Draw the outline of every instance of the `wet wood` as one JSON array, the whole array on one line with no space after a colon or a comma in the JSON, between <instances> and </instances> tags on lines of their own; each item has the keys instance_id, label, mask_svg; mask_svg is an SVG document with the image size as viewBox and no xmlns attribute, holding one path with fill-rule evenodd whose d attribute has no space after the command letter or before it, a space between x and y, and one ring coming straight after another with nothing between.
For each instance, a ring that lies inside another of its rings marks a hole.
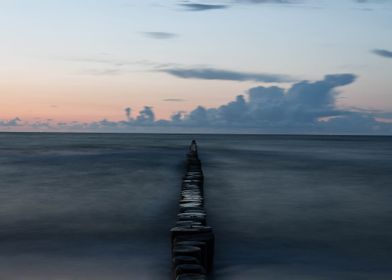
<instances>
[{"instance_id":1,"label":"wet wood","mask_svg":"<svg viewBox=\"0 0 392 280\"><path fill-rule=\"evenodd\" d=\"M213 267L214 247L215 240L212 228L207 225L207 215L204 206L204 179L201 162L198 156L198 148L195 140L193 140L190 146L187 156L186 167L186 171L182 181L179 203L179 211L176 224L171 230L173 279L179 280L202 280L207 279L208 272L211 272Z\"/></svg>"}]
</instances>

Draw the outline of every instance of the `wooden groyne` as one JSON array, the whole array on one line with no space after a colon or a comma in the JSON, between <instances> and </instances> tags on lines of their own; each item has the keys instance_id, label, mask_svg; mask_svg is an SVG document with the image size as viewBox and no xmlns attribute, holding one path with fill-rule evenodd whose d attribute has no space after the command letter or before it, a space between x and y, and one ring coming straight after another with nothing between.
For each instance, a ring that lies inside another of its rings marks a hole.
<instances>
[{"instance_id":1,"label":"wooden groyne","mask_svg":"<svg viewBox=\"0 0 392 280\"><path fill-rule=\"evenodd\" d=\"M203 188L204 184L204 180L201 163L198 157L197 144L193 139L187 155L186 170L185 176L183 177L176 226L171 229L172 261L173 276L175 280L202 280L207 279L207 274L212 271L213 266L214 248L214 235L211 227L207 226L206 217L206 213L204 207L204 193Z\"/></svg>"}]
</instances>

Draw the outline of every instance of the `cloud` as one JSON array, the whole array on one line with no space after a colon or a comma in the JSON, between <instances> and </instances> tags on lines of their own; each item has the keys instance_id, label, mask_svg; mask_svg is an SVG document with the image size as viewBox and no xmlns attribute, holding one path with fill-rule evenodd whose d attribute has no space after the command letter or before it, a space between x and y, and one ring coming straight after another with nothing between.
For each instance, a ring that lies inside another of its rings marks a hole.
<instances>
[{"instance_id":1,"label":"cloud","mask_svg":"<svg viewBox=\"0 0 392 280\"><path fill-rule=\"evenodd\" d=\"M21 121L22 120L18 117L15 118L10 120L0 120L0 126L7 127L12 127L19 126Z\"/></svg>"},{"instance_id":2,"label":"cloud","mask_svg":"<svg viewBox=\"0 0 392 280\"><path fill-rule=\"evenodd\" d=\"M175 125L176 124L181 123L181 122L183 118L186 114L186 112L184 111L181 111L177 112L173 114L172 113L171 119L171 123Z\"/></svg>"},{"instance_id":3,"label":"cloud","mask_svg":"<svg viewBox=\"0 0 392 280\"><path fill-rule=\"evenodd\" d=\"M295 0L236 0L237 3L244 3L261 4L271 3L280 4L289 4L298 2L302 2L303 1Z\"/></svg>"},{"instance_id":4,"label":"cloud","mask_svg":"<svg viewBox=\"0 0 392 280\"><path fill-rule=\"evenodd\" d=\"M169 120L157 120L152 106L146 106L138 112L136 117L131 116L132 111L130 107L125 108L125 121L111 121L105 118L100 121L89 123L74 122L57 124L57 129L64 131L91 131L114 132L207 132L212 133L216 132L233 133L257 133L332 134L392 134L392 112L381 112L338 107L336 102L341 94L339 88L352 84L357 78L353 73L326 75L323 79L316 81L301 81L293 84L288 89L277 86L259 86L251 88L243 94L237 96L231 101L216 107L210 108L199 106L188 112L182 111L175 112ZM17 119L8 123L19 123ZM51 130L55 129L52 125Z\"/></svg>"},{"instance_id":5,"label":"cloud","mask_svg":"<svg viewBox=\"0 0 392 280\"><path fill-rule=\"evenodd\" d=\"M355 2L360 3L383 3L388 1L390 0L354 0Z\"/></svg>"},{"instance_id":6,"label":"cloud","mask_svg":"<svg viewBox=\"0 0 392 280\"><path fill-rule=\"evenodd\" d=\"M159 40L166 39L171 39L177 37L178 35L174 33L164 32L142 32L143 35L149 38L156 39L161 39Z\"/></svg>"},{"instance_id":7,"label":"cloud","mask_svg":"<svg viewBox=\"0 0 392 280\"><path fill-rule=\"evenodd\" d=\"M151 106L145 106L139 113L139 114L136 119L136 122L139 124L150 124L154 122L155 120L155 115Z\"/></svg>"},{"instance_id":8,"label":"cloud","mask_svg":"<svg viewBox=\"0 0 392 280\"><path fill-rule=\"evenodd\" d=\"M230 4L217 4L193 3L183 3L177 4L180 6L184 8L189 11L196 11L194 12L213 10L222 9L226 9L232 6L231 4L267 4L267 3L278 4L291 4L295 3L302 2L301 0L231 0L233 1L228 1Z\"/></svg>"},{"instance_id":9,"label":"cloud","mask_svg":"<svg viewBox=\"0 0 392 280\"><path fill-rule=\"evenodd\" d=\"M166 98L168 99L163 99L163 101L168 102L182 102L186 101L186 100L178 98Z\"/></svg>"},{"instance_id":10,"label":"cloud","mask_svg":"<svg viewBox=\"0 0 392 280\"><path fill-rule=\"evenodd\" d=\"M286 90L277 86L269 87L255 87L248 90L247 97L241 95L237 96L235 100L217 108L207 109L200 106L195 109L183 118L183 122L192 125L206 125L232 127L240 127L259 128L271 130L282 129L309 129L313 128L320 123L319 119L327 117L345 116L349 113L336 108L336 97L338 94L335 90L336 87L347 85L351 83L355 80L355 76L351 74L339 74L335 75L327 75L323 80L315 82L303 81L295 84L290 88Z\"/></svg>"},{"instance_id":11,"label":"cloud","mask_svg":"<svg viewBox=\"0 0 392 280\"><path fill-rule=\"evenodd\" d=\"M126 114L127 120L131 120L131 113L132 111L130 107L126 107L128 108L125 108L125 112Z\"/></svg>"},{"instance_id":12,"label":"cloud","mask_svg":"<svg viewBox=\"0 0 392 280\"><path fill-rule=\"evenodd\" d=\"M260 86L249 89L245 95L239 95L232 101L214 108L207 108L199 106L189 112L181 111L173 114L170 120L162 120L154 121L153 117L149 119L148 125L161 130L176 127L183 131L187 129L199 129L199 131L210 131L223 130L229 132L282 133L392 133L392 123L381 122L377 120L377 113L351 109L337 108L336 101L340 93L337 88L353 83L357 78L354 74L339 74L327 75L321 80L313 82L307 81L297 82L287 89L276 86L266 87ZM129 125L141 125L137 120ZM153 115L152 108L148 107L149 115ZM145 115L141 111L140 116Z\"/></svg>"},{"instance_id":13,"label":"cloud","mask_svg":"<svg viewBox=\"0 0 392 280\"><path fill-rule=\"evenodd\" d=\"M189 11L196 11L194 12L202 11L215 10L220 9L224 9L230 7L227 5L209 4L195 3L182 3L178 5L182 7Z\"/></svg>"},{"instance_id":14,"label":"cloud","mask_svg":"<svg viewBox=\"0 0 392 280\"><path fill-rule=\"evenodd\" d=\"M184 3L179 5L184 7L188 10L195 11L202 11L214 9L223 9L231 7L235 4L279 4L286 5L306 3L306 2L310 3L313 1L301 0L233 0L229 1L225 1L229 4L213 4L193 3ZM389 0L349 0L360 4L371 3L384 3ZM217 3L221 3L223 2L216 1ZM210 1L213 3L215 1Z\"/></svg>"},{"instance_id":15,"label":"cloud","mask_svg":"<svg viewBox=\"0 0 392 280\"><path fill-rule=\"evenodd\" d=\"M392 58L392 51L387 50L383 49L375 49L371 51L373 52L373 53L379 56L387 58Z\"/></svg>"},{"instance_id":16,"label":"cloud","mask_svg":"<svg viewBox=\"0 0 392 280\"><path fill-rule=\"evenodd\" d=\"M39 120L28 125L34 129L42 131L43 130L49 130L57 128L55 127L54 127L51 120Z\"/></svg>"},{"instance_id":17,"label":"cloud","mask_svg":"<svg viewBox=\"0 0 392 280\"><path fill-rule=\"evenodd\" d=\"M158 71L167 73L180 78L189 79L219 80L242 81L249 81L273 83L290 82L294 79L285 75L276 74L256 73L241 72L225 70L218 69L212 68L166 68Z\"/></svg>"}]
</instances>

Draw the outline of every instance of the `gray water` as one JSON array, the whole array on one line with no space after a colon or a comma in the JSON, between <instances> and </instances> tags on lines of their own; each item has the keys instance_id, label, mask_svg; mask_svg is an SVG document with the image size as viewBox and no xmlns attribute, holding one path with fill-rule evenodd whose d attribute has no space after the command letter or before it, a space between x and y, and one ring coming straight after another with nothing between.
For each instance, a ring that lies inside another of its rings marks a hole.
<instances>
[{"instance_id":1,"label":"gray water","mask_svg":"<svg viewBox=\"0 0 392 280\"><path fill-rule=\"evenodd\" d=\"M121 134L62 134L0 133L0 280L81 280L170 279L170 244L169 231L175 220L186 149L193 138L197 139L206 179L205 190L207 201L208 223L214 228L216 236L216 267L214 276L215 280L264 279L268 280L295 279L392 279L392 137L337 136L284 136Z\"/></svg>"}]
</instances>

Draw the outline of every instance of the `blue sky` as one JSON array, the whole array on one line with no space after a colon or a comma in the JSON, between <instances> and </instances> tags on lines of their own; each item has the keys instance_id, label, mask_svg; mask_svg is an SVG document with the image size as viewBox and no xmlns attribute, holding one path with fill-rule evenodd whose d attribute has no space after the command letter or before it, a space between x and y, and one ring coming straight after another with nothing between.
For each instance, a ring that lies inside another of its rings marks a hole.
<instances>
[{"instance_id":1,"label":"blue sky","mask_svg":"<svg viewBox=\"0 0 392 280\"><path fill-rule=\"evenodd\" d=\"M33 130L38 131L170 131L284 133L367 133L388 134L392 132L392 82L390 76L392 65L392 1L317 0L267 1L254 0L212 1L159 1L93 0L76 1L44 0L38 1L6 0L0 2L0 24L2 31L0 50L1 65L0 92L3 106L0 111L0 130L7 131ZM230 104L239 105L242 97L244 101L238 112L232 105L229 116L221 110ZM330 77L348 80L327 86ZM204 113L204 119L199 119L200 107ZM251 92L258 92L258 96L251 99ZM292 93L299 88L306 92Z\"/></svg>"}]
</instances>

